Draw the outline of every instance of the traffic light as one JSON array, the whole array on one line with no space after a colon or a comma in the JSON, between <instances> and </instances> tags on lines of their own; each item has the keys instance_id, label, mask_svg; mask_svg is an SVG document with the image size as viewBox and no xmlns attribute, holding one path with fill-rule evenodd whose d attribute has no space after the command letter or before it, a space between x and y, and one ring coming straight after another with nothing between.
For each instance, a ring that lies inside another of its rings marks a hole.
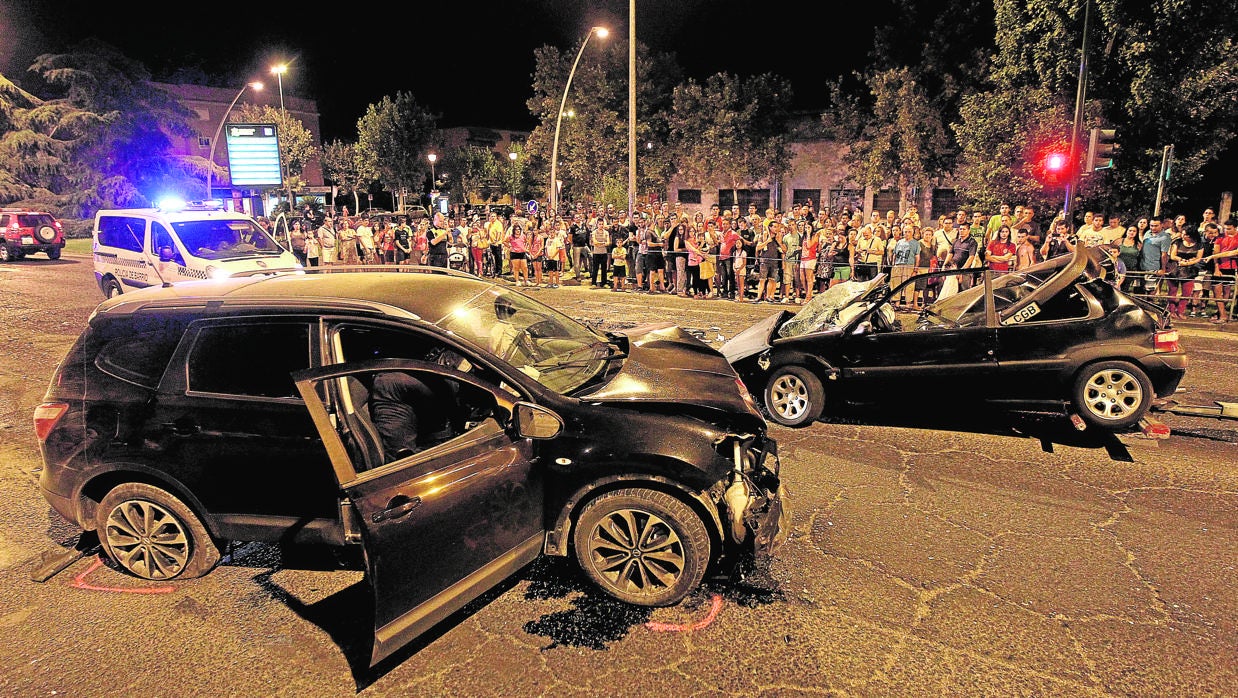
<instances>
[{"instance_id":1,"label":"traffic light","mask_svg":"<svg viewBox=\"0 0 1238 698\"><path fill-rule=\"evenodd\" d=\"M1113 168L1114 164L1114 158L1119 150L1119 145L1115 142L1116 136L1116 129L1109 129L1096 127L1091 129L1090 133L1087 162L1084 174L1090 174L1096 171Z\"/></svg>"},{"instance_id":2,"label":"traffic light","mask_svg":"<svg viewBox=\"0 0 1238 698\"><path fill-rule=\"evenodd\" d=\"M1045 184L1054 185L1060 184L1066 179L1069 160L1068 154L1054 150L1050 150L1044 154L1041 166L1043 173L1043 180Z\"/></svg>"}]
</instances>

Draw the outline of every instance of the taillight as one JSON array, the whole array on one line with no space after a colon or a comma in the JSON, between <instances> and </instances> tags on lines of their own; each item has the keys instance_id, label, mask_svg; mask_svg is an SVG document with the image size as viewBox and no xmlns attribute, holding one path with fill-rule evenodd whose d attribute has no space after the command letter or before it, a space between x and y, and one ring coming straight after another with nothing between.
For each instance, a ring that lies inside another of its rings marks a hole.
<instances>
[{"instance_id":1,"label":"taillight","mask_svg":"<svg viewBox=\"0 0 1238 698\"><path fill-rule=\"evenodd\" d=\"M1179 351L1179 332L1176 330L1162 330L1154 333L1154 345L1155 351L1162 352L1174 352Z\"/></svg>"},{"instance_id":2,"label":"taillight","mask_svg":"<svg viewBox=\"0 0 1238 698\"><path fill-rule=\"evenodd\" d=\"M43 403L34 410L34 425L36 436L40 442L44 441L48 435L67 411L69 406L65 403Z\"/></svg>"}]
</instances>

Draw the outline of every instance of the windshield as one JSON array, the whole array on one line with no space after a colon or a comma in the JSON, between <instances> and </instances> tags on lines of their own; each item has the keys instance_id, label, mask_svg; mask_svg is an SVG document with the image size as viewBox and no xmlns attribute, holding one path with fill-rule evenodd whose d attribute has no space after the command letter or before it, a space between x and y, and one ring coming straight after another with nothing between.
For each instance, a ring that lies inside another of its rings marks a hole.
<instances>
[{"instance_id":1,"label":"windshield","mask_svg":"<svg viewBox=\"0 0 1238 698\"><path fill-rule=\"evenodd\" d=\"M822 293L817 295L792 318L782 325L778 332L780 337L792 337L824 330L830 327L844 325L866 308L867 298L884 283L885 275L880 275L866 282L848 281L832 286Z\"/></svg>"},{"instance_id":2,"label":"windshield","mask_svg":"<svg viewBox=\"0 0 1238 698\"><path fill-rule=\"evenodd\" d=\"M492 286L437 322L438 326L501 358L551 390L565 394L582 386L603 371L609 361L622 358L617 346L584 325L533 299L497 286Z\"/></svg>"},{"instance_id":3,"label":"windshield","mask_svg":"<svg viewBox=\"0 0 1238 698\"><path fill-rule=\"evenodd\" d=\"M177 222L172 225L189 253L202 259L219 260L268 255L279 255L282 249L264 230L253 221L245 219L213 219Z\"/></svg>"}]
</instances>

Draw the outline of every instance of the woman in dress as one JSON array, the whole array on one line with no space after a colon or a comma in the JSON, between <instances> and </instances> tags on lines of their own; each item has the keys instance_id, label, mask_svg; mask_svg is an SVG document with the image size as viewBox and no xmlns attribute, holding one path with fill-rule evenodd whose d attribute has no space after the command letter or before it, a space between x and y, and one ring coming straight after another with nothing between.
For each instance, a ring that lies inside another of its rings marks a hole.
<instances>
[{"instance_id":1,"label":"woman in dress","mask_svg":"<svg viewBox=\"0 0 1238 698\"><path fill-rule=\"evenodd\" d=\"M337 237L337 241L339 253L339 262L343 265L356 265L360 264L360 260L357 234L350 219L344 217L343 222L343 226L338 232Z\"/></svg>"}]
</instances>

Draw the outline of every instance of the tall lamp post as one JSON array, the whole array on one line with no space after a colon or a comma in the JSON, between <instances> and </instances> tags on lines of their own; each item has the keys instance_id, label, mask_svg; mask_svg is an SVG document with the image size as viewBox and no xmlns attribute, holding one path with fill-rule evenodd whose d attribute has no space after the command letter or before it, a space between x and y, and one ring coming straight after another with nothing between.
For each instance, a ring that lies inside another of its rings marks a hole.
<instances>
[{"instance_id":1,"label":"tall lamp post","mask_svg":"<svg viewBox=\"0 0 1238 698\"><path fill-rule=\"evenodd\" d=\"M513 200L513 207L517 207L517 199L516 190L517 184L515 168L515 164L518 158L518 154L515 151L509 152L509 158L512 164L513 170L512 182L513 184L513 190L512 194Z\"/></svg>"},{"instance_id":2,"label":"tall lamp post","mask_svg":"<svg viewBox=\"0 0 1238 698\"><path fill-rule=\"evenodd\" d=\"M608 34L608 30L603 27L592 27L584 39L573 64L566 81L563 94L556 118L556 123L552 149L550 184L551 195L550 200L550 208L553 215L558 215L557 159L557 153L559 141L561 123L571 83L575 72L590 38L595 34L601 38L605 38Z\"/></svg>"},{"instance_id":3,"label":"tall lamp post","mask_svg":"<svg viewBox=\"0 0 1238 698\"><path fill-rule=\"evenodd\" d=\"M212 178L214 164L214 156L216 147L223 127L228 115L247 88L252 88L256 91L261 91L263 88L263 83L254 81L247 83L243 86L222 116L214 136L211 141L211 146L208 157L207 173L206 178L206 198L211 199Z\"/></svg>"},{"instance_id":4,"label":"tall lamp post","mask_svg":"<svg viewBox=\"0 0 1238 698\"><path fill-rule=\"evenodd\" d=\"M282 88L282 75L287 72L288 67L287 64L282 63L272 67L269 72L276 75L279 87L280 105L280 113L282 118L286 120L286 113L284 105L284 100ZM291 188L287 176L281 173L285 181L286 192L288 199L289 211L291 212L293 208L293 203ZM286 125L281 123L281 128Z\"/></svg>"},{"instance_id":5,"label":"tall lamp post","mask_svg":"<svg viewBox=\"0 0 1238 698\"><path fill-rule=\"evenodd\" d=\"M270 70L271 73L277 76L279 86L279 90L281 110L281 115L285 111L282 87L282 76L287 70L288 66L285 64L280 64L272 67Z\"/></svg>"}]
</instances>

